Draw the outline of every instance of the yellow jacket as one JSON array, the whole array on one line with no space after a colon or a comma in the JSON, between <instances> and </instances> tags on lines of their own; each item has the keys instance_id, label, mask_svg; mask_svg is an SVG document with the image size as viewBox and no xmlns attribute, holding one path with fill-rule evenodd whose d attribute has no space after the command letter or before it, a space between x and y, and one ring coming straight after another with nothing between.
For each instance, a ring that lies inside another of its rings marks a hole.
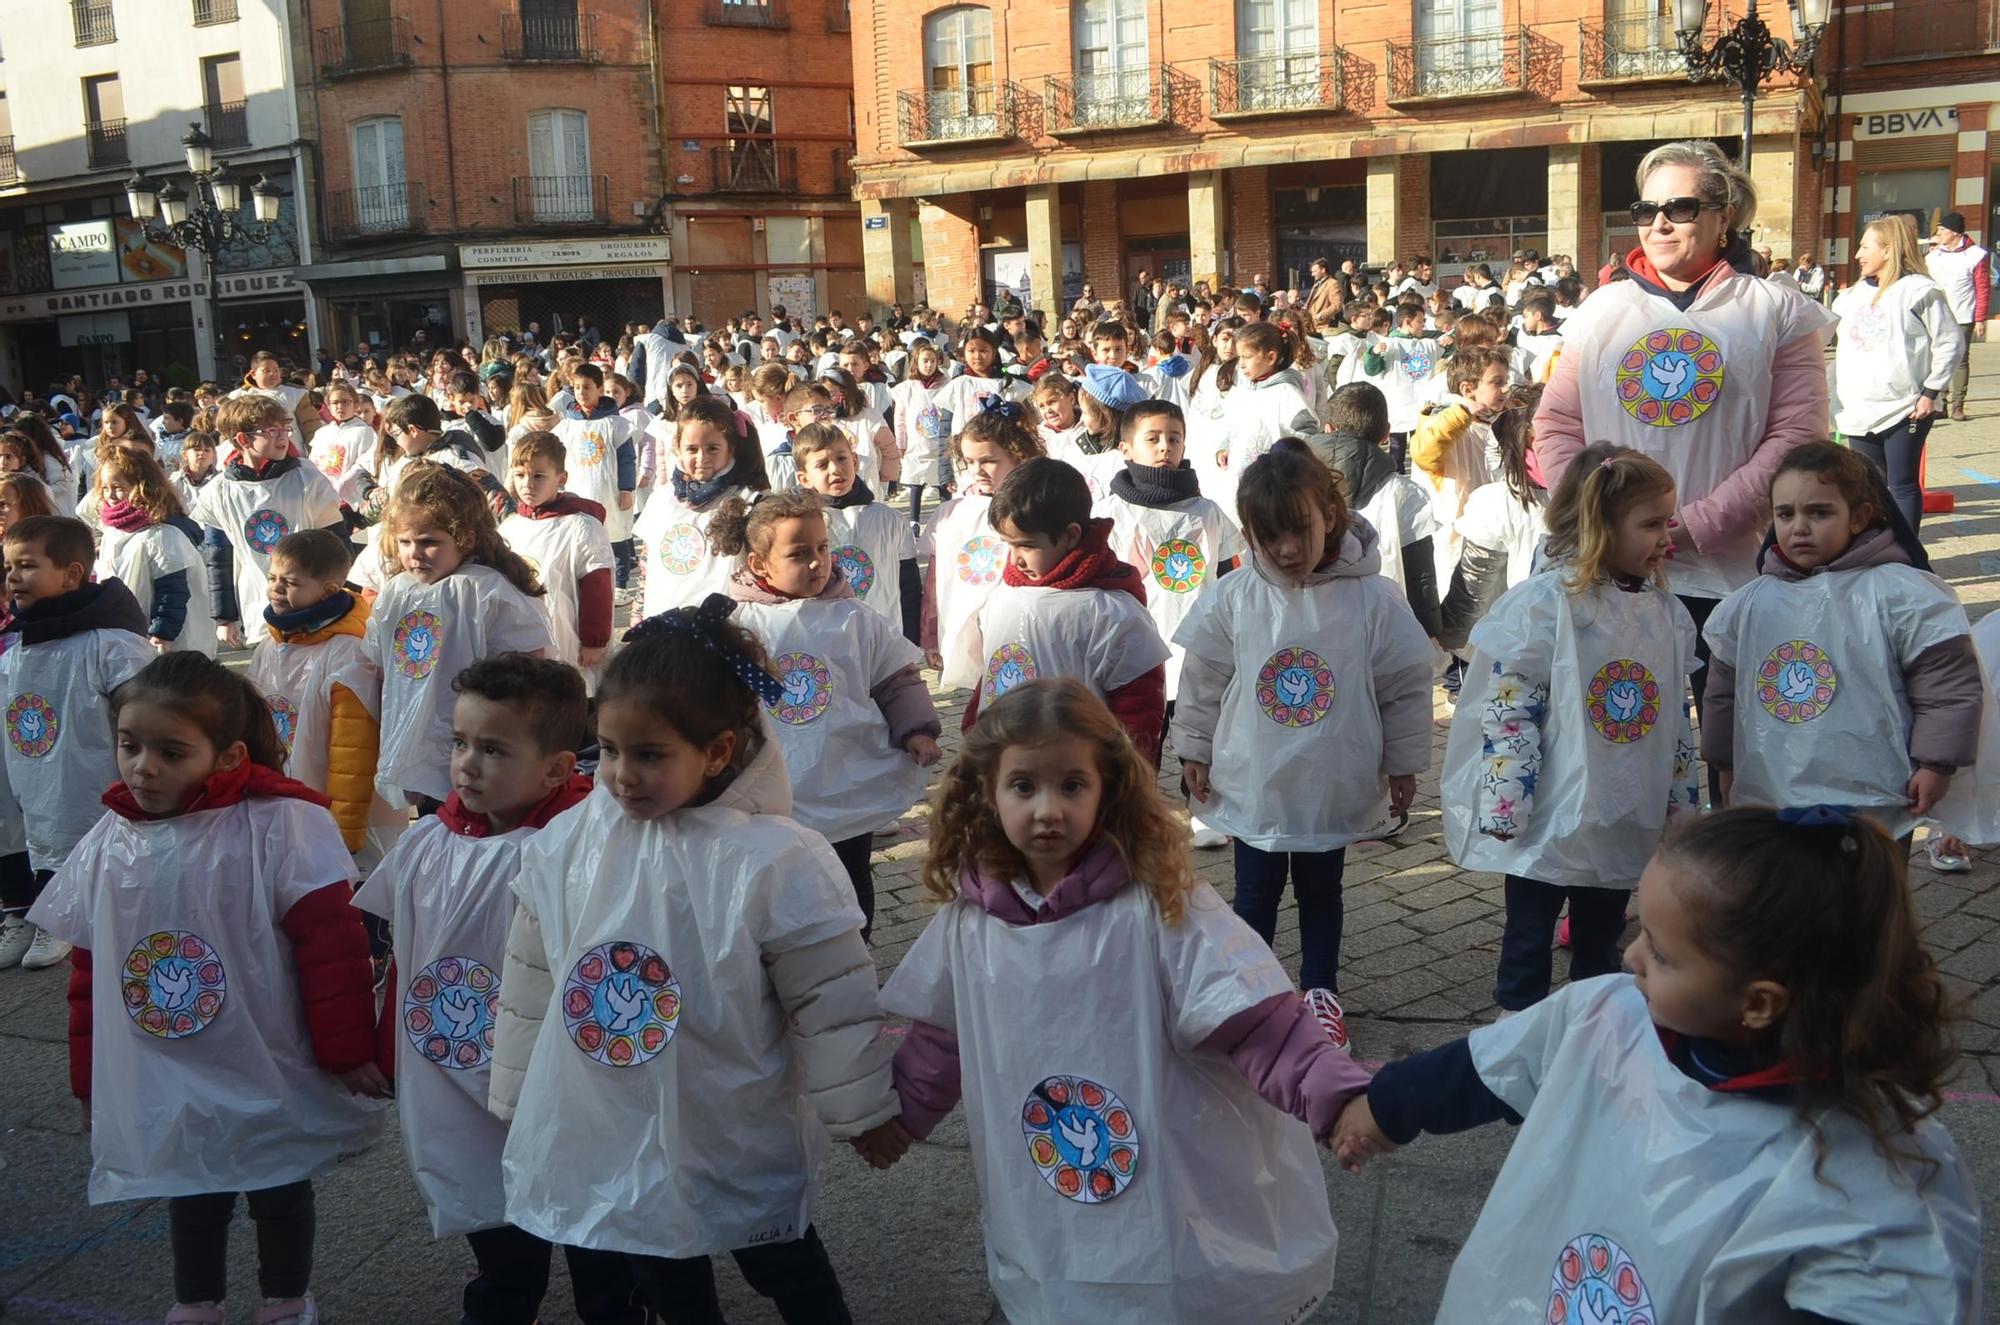
<instances>
[{"instance_id":1,"label":"yellow jacket","mask_svg":"<svg viewBox=\"0 0 2000 1325\"><path fill-rule=\"evenodd\" d=\"M379 750L379 723L370 707L348 687L337 681L331 684L328 700L327 769L325 792L330 799L332 812L350 852L358 851L366 842L370 811L375 797L374 782ZM286 634L272 627L272 636L286 646L311 647L341 636L363 637L371 608L368 600L357 595L354 607L341 618L318 630Z\"/></svg>"}]
</instances>

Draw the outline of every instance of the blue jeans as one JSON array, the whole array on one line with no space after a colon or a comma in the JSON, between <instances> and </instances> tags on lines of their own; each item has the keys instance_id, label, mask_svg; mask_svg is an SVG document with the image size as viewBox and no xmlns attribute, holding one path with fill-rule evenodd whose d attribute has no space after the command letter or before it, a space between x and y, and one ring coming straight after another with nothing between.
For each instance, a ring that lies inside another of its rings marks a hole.
<instances>
[{"instance_id":1,"label":"blue jeans","mask_svg":"<svg viewBox=\"0 0 2000 1325\"><path fill-rule=\"evenodd\" d=\"M1501 1008L1517 1012L1548 997L1554 968L1551 948L1558 916L1567 898L1570 914L1570 978L1572 982L1620 970L1619 940L1623 932L1630 891L1616 888L1560 887L1508 874L1504 881L1506 912L1494 998Z\"/></svg>"},{"instance_id":2,"label":"blue jeans","mask_svg":"<svg viewBox=\"0 0 2000 1325\"><path fill-rule=\"evenodd\" d=\"M1922 512L1922 496L1919 474L1926 439L1936 415L1917 421L1906 417L1894 426L1879 432L1847 438L1850 448L1871 461L1885 478L1893 500L1913 531L1919 528Z\"/></svg>"},{"instance_id":3,"label":"blue jeans","mask_svg":"<svg viewBox=\"0 0 2000 1325\"><path fill-rule=\"evenodd\" d=\"M1302 953L1299 982L1301 989L1324 988L1338 992L1337 975L1343 920L1342 888L1345 848L1320 852L1273 853L1251 847L1238 840L1234 844L1235 912L1269 944L1275 933L1278 908L1289 876L1296 897Z\"/></svg>"}]
</instances>

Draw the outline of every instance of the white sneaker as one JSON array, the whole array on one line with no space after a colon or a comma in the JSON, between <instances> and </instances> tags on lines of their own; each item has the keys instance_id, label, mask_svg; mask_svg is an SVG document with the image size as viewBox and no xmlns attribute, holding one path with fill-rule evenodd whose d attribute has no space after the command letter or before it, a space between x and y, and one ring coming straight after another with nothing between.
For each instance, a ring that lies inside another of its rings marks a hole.
<instances>
[{"instance_id":1,"label":"white sneaker","mask_svg":"<svg viewBox=\"0 0 2000 1325\"><path fill-rule=\"evenodd\" d=\"M314 1301L309 1293L300 1298L288 1299L266 1299L266 1305L255 1314L255 1325L316 1325L319 1319Z\"/></svg>"},{"instance_id":2,"label":"white sneaker","mask_svg":"<svg viewBox=\"0 0 2000 1325\"><path fill-rule=\"evenodd\" d=\"M630 587L616 589L614 593L614 604L618 606L629 606L637 597L637 591Z\"/></svg>"},{"instance_id":3,"label":"white sneaker","mask_svg":"<svg viewBox=\"0 0 2000 1325\"><path fill-rule=\"evenodd\" d=\"M70 955L73 944L56 938L45 930L31 926L35 931L21 963L22 969L37 970L55 966Z\"/></svg>"},{"instance_id":4,"label":"white sneaker","mask_svg":"<svg viewBox=\"0 0 2000 1325\"><path fill-rule=\"evenodd\" d=\"M211 1302L190 1304L178 1304L165 1316L165 1325L226 1325L226 1314L219 1304Z\"/></svg>"},{"instance_id":5,"label":"white sneaker","mask_svg":"<svg viewBox=\"0 0 2000 1325\"><path fill-rule=\"evenodd\" d=\"M1972 869L1969 855L1945 849L1946 836L1942 832L1933 830L1926 839L1926 847L1930 868L1941 873L1964 873Z\"/></svg>"},{"instance_id":6,"label":"white sneaker","mask_svg":"<svg viewBox=\"0 0 2000 1325\"><path fill-rule=\"evenodd\" d=\"M0 923L0 970L20 965L39 931L20 915L7 915Z\"/></svg>"},{"instance_id":7,"label":"white sneaker","mask_svg":"<svg viewBox=\"0 0 2000 1325\"><path fill-rule=\"evenodd\" d=\"M1209 826L1197 817L1190 815L1190 826L1192 833L1192 846L1197 849L1210 849L1226 845L1229 840L1228 836L1220 831Z\"/></svg>"}]
</instances>

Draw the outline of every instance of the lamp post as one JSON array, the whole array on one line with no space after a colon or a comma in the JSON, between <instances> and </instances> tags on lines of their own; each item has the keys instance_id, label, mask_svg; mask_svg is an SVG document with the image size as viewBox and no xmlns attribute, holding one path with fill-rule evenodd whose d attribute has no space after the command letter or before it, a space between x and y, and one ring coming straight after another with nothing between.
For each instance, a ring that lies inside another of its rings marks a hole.
<instances>
[{"instance_id":1,"label":"lamp post","mask_svg":"<svg viewBox=\"0 0 2000 1325\"><path fill-rule=\"evenodd\" d=\"M1792 7L1798 39L1795 46L1775 37L1758 14L1758 0L1749 0L1747 13L1721 34L1713 45L1705 46L1702 40L1709 0L1673 0L1678 49L1686 63L1691 82L1723 78L1738 84L1743 104L1742 148L1739 164L1747 170L1752 156L1752 121L1754 104L1762 79L1777 73L1811 74L1815 55L1829 15L1830 0L1793 0Z\"/></svg>"},{"instance_id":2,"label":"lamp post","mask_svg":"<svg viewBox=\"0 0 2000 1325\"><path fill-rule=\"evenodd\" d=\"M280 212L281 190L261 175L250 189L254 224L242 218L243 184L215 159L214 142L199 124L193 124L182 140L191 188L170 181L162 186L139 170L125 183L129 209L149 240L202 252L208 269L205 306L213 349L221 349L221 321L216 256L236 243L260 244L268 240Z\"/></svg>"}]
</instances>

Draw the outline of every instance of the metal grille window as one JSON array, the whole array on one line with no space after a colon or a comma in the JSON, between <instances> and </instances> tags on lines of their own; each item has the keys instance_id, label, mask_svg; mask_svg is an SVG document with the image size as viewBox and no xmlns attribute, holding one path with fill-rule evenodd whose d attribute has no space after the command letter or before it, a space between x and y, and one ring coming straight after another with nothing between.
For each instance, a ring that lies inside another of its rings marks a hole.
<instances>
[{"instance_id":1,"label":"metal grille window","mask_svg":"<svg viewBox=\"0 0 2000 1325\"><path fill-rule=\"evenodd\" d=\"M1322 99L1317 6L1314 0L1242 0L1238 7L1238 27L1235 110L1243 111L1288 109L1319 104Z\"/></svg>"},{"instance_id":2,"label":"metal grille window","mask_svg":"<svg viewBox=\"0 0 2000 1325\"><path fill-rule=\"evenodd\" d=\"M405 230L410 220L406 194L403 124L399 116L367 119L357 122L352 128L354 189L353 207L356 230L362 234Z\"/></svg>"},{"instance_id":3,"label":"metal grille window","mask_svg":"<svg viewBox=\"0 0 2000 1325\"><path fill-rule=\"evenodd\" d=\"M116 35L111 0L72 0L73 43L77 48L110 43L116 41Z\"/></svg>"},{"instance_id":4,"label":"metal grille window","mask_svg":"<svg viewBox=\"0 0 2000 1325\"><path fill-rule=\"evenodd\" d=\"M725 88L725 125L728 138L726 148L728 174L726 180L718 182L718 187L735 191L778 190L778 165L776 145L771 136L774 132L774 119L770 88L763 85L730 85Z\"/></svg>"},{"instance_id":5,"label":"metal grille window","mask_svg":"<svg viewBox=\"0 0 2000 1325\"><path fill-rule=\"evenodd\" d=\"M939 139L977 138L998 135L1001 123L995 106L991 11L984 7L962 6L930 14L925 20L925 44L930 136Z\"/></svg>"},{"instance_id":6,"label":"metal grille window","mask_svg":"<svg viewBox=\"0 0 2000 1325\"><path fill-rule=\"evenodd\" d=\"M1075 123L1079 126L1139 123L1154 118L1152 73L1149 68L1145 0L1083 0L1076 10Z\"/></svg>"},{"instance_id":7,"label":"metal grille window","mask_svg":"<svg viewBox=\"0 0 2000 1325\"><path fill-rule=\"evenodd\" d=\"M204 114L209 135L221 149L244 146L249 142L245 97L240 56L235 53L203 59Z\"/></svg>"},{"instance_id":8,"label":"metal grille window","mask_svg":"<svg viewBox=\"0 0 2000 1325\"><path fill-rule=\"evenodd\" d=\"M1508 84L1503 67L1504 39L1501 0L1417 0L1416 91L1423 96L1451 96L1504 89Z\"/></svg>"},{"instance_id":9,"label":"metal grille window","mask_svg":"<svg viewBox=\"0 0 2000 1325\"><path fill-rule=\"evenodd\" d=\"M590 165L587 114L581 110L555 109L534 112L529 118L530 166L529 204L535 221L592 220L596 209Z\"/></svg>"}]
</instances>

